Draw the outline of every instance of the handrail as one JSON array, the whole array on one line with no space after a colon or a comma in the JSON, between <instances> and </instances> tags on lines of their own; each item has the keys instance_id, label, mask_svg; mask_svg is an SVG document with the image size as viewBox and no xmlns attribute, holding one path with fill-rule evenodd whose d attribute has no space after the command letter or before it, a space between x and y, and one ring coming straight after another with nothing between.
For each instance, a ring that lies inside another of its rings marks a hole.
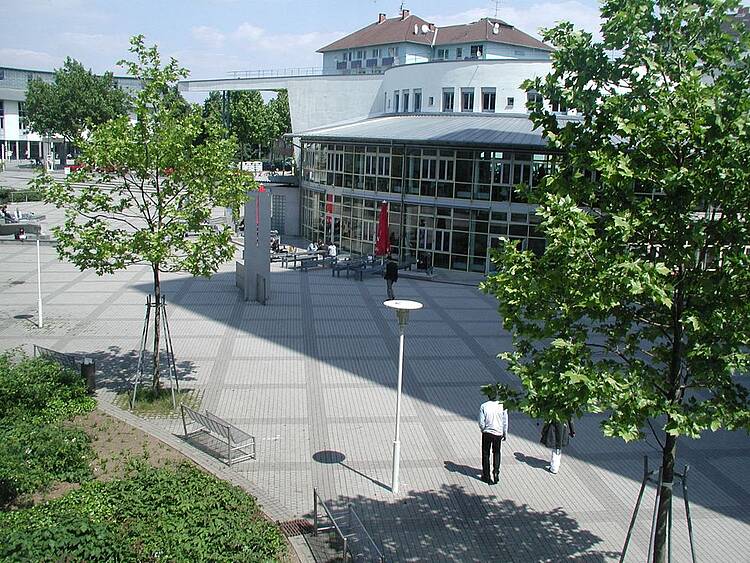
<instances>
[{"instance_id":1,"label":"handrail","mask_svg":"<svg viewBox=\"0 0 750 563\"><path fill-rule=\"evenodd\" d=\"M350 527L352 520L356 521L359 527L364 534L366 539L377 556L377 561L381 563L385 563L385 559L382 553L365 527L354 509L352 504L348 503Z\"/></svg>"},{"instance_id":2,"label":"handrail","mask_svg":"<svg viewBox=\"0 0 750 563\"><path fill-rule=\"evenodd\" d=\"M78 366L83 363L83 359L80 356L72 354L60 352L34 344L33 347L33 353L34 357L47 357L58 363L71 369L78 369Z\"/></svg>"},{"instance_id":3,"label":"handrail","mask_svg":"<svg viewBox=\"0 0 750 563\"><path fill-rule=\"evenodd\" d=\"M348 539L339 526L328 507L318 493L317 488L314 488L314 508L313 512L314 524L314 536L317 536L319 531L326 531L335 530L343 542L343 549L342 551L344 563L346 563L348 556ZM333 526L321 527L318 526L318 504L322 505L324 510L331 522Z\"/></svg>"}]
</instances>

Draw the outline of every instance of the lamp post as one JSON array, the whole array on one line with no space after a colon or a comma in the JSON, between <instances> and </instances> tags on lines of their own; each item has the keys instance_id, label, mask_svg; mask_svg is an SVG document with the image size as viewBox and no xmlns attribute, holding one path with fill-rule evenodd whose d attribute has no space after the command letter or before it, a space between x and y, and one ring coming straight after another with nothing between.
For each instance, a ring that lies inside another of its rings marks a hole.
<instances>
[{"instance_id":1,"label":"lamp post","mask_svg":"<svg viewBox=\"0 0 750 563\"><path fill-rule=\"evenodd\" d=\"M42 300L41 277L40 245L39 234L37 234L36 244L37 264L37 278L38 300L38 327L43 329L43 319Z\"/></svg>"},{"instance_id":2,"label":"lamp post","mask_svg":"<svg viewBox=\"0 0 750 563\"><path fill-rule=\"evenodd\" d=\"M405 300L389 300L384 302L384 305L396 311L399 324L399 355L397 389L396 418L395 433L393 445L392 480L392 492L397 495L399 488L400 446L400 421L401 395L403 375L404 343L404 334L410 311L420 309L424 306L420 302Z\"/></svg>"}]
</instances>

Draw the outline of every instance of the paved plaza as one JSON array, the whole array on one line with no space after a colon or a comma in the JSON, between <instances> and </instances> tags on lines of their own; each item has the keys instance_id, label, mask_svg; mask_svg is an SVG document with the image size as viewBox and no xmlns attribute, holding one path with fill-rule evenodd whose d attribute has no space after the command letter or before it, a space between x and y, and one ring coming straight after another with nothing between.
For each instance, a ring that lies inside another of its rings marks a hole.
<instances>
[{"instance_id":1,"label":"paved plaza","mask_svg":"<svg viewBox=\"0 0 750 563\"><path fill-rule=\"evenodd\" d=\"M501 328L494 301L471 286L402 279L395 286L397 298L421 301L425 308L413 313L407 329L402 431L401 495L395 496L389 490L395 414L398 336L395 314L382 305L386 284L379 277L357 281L331 277L330 270L302 272L272 267L269 304L244 303L235 285L233 264L227 264L211 279L169 274L164 282L177 365L184 385L202 391L202 405L258 438L258 458L232 467L257 486L261 502L273 503L286 520L311 516L313 486L337 508L352 503L389 561L617 561L640 484L644 453L656 464L658 453L649 443L629 444L603 437L593 415L581 420L556 477L544 469L549 452L539 444L540 427L532 420L511 412L509 438L504 444L500 485L490 486L480 481L480 435L475 418L483 398L478 387L493 381L511 382L496 354L510 349L511 339ZM132 375L151 278L147 266L100 277L58 260L51 245L41 247L45 327L36 328L36 250L32 243L0 243L0 348L41 346L96 358L100 401L111 401L115 391ZM746 468L750 454L747 434L720 432L696 441L679 441L679 467L689 463L690 500L699 561L747 561L750 542L750 491ZM627 561L645 561L654 488L649 486ZM683 506L679 489L674 522L673 561L689 561ZM181 421L151 420L162 430L181 434Z\"/></svg>"}]
</instances>

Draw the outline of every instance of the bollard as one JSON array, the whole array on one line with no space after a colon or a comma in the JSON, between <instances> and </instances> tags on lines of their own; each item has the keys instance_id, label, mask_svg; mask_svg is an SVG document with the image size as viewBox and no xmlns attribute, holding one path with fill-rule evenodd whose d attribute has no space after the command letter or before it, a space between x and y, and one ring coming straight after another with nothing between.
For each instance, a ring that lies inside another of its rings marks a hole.
<instances>
[{"instance_id":1,"label":"bollard","mask_svg":"<svg viewBox=\"0 0 750 563\"><path fill-rule=\"evenodd\" d=\"M84 358L81 367L81 373L82 377L86 384L86 389L89 394L94 394L96 385L95 376L95 363L93 359L89 358Z\"/></svg>"}]
</instances>

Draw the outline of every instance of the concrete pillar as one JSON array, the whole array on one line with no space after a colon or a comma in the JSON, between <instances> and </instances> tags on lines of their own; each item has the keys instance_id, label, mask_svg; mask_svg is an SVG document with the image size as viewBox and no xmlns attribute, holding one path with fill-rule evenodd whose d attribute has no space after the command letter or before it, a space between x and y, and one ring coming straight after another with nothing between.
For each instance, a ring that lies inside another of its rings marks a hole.
<instances>
[{"instance_id":1,"label":"concrete pillar","mask_svg":"<svg viewBox=\"0 0 750 563\"><path fill-rule=\"evenodd\" d=\"M265 304L266 299L270 292L270 239L271 197L270 191L254 191L245 205L244 255L243 255L245 266L244 277L244 301L255 301Z\"/></svg>"}]
</instances>

